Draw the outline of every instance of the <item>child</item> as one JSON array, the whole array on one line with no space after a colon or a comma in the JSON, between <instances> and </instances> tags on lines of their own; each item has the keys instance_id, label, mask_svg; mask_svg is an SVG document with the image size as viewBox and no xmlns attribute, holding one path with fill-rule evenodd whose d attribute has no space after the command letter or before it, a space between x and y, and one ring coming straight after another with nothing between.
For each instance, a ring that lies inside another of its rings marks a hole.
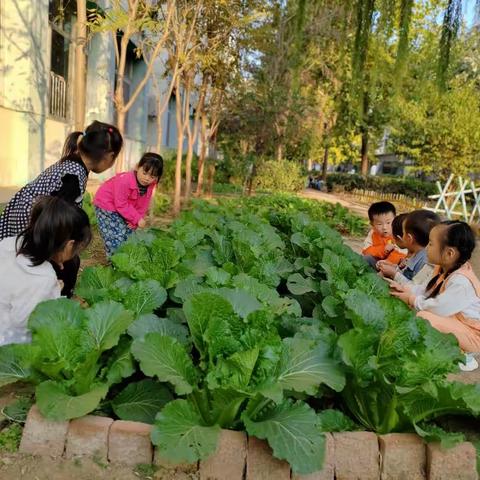
<instances>
[{"instance_id":1,"label":"child","mask_svg":"<svg viewBox=\"0 0 480 480\"><path fill-rule=\"evenodd\" d=\"M425 249L429 240L429 234L432 228L440 222L439 216L433 212L426 210L416 210L404 216L403 227L402 242L400 245L408 250L408 255L404 265L394 265L384 261L379 262L377 266L384 277L394 279L397 283L404 284L412 283L417 284L427 284L431 277L433 272L433 266L427 263L427 253Z\"/></svg>"},{"instance_id":2,"label":"child","mask_svg":"<svg viewBox=\"0 0 480 480\"><path fill-rule=\"evenodd\" d=\"M7 205L0 218L0 240L17 235L27 227L33 203L38 197L51 195L60 197L81 207L83 195L85 191L89 172L100 173L106 170L112 166L122 147L123 139L117 128L111 125L95 121L83 132L75 131L67 137L61 159L43 172L34 180L17 192ZM65 263L62 270L53 264L64 283L62 295L71 296L78 272L80 261L78 257L74 257L70 261Z\"/></svg>"},{"instance_id":3,"label":"child","mask_svg":"<svg viewBox=\"0 0 480 480\"><path fill-rule=\"evenodd\" d=\"M97 217L99 230L104 242L108 258L132 234L135 229L145 227L145 216L151 201L154 189L163 174L163 160L160 155L153 153L145 153L134 171L118 174L101 185L94 198L94 204Z\"/></svg>"},{"instance_id":4,"label":"child","mask_svg":"<svg viewBox=\"0 0 480 480\"><path fill-rule=\"evenodd\" d=\"M383 201L374 203L371 205L368 211L369 220L372 227L364 243L364 248L362 252L365 260L374 268L379 260L386 260L392 263L397 264L406 256L397 249L394 240L392 233L392 223L396 214L395 206L389 202Z\"/></svg>"},{"instance_id":5,"label":"child","mask_svg":"<svg viewBox=\"0 0 480 480\"><path fill-rule=\"evenodd\" d=\"M473 272L469 260L475 247L475 236L469 225L461 221L445 221L434 227L430 233L428 245L426 249L429 262L438 266L436 274L426 287L418 286L409 287L392 282L393 295L399 298L417 310L419 316L429 321L434 328L445 333L452 333L457 339L461 348L466 352L480 352L480 281ZM463 370L471 371L478 367L478 363L473 356L467 355L466 364L459 367Z\"/></svg>"},{"instance_id":6,"label":"child","mask_svg":"<svg viewBox=\"0 0 480 480\"><path fill-rule=\"evenodd\" d=\"M51 262L61 266L87 246L91 238L90 226L87 214L81 209L60 198L52 197L44 197L34 204L29 226L18 237L9 237L0 241L0 345L29 342L30 336L27 326L28 317L38 303L46 300L61 297L61 286Z\"/></svg>"}]
</instances>

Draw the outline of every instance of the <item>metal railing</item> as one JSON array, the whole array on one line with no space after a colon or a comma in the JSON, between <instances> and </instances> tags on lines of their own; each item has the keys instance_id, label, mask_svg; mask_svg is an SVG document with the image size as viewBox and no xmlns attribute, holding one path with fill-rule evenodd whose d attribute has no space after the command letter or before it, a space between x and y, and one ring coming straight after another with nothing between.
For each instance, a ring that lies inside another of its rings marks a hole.
<instances>
[{"instance_id":1,"label":"metal railing","mask_svg":"<svg viewBox=\"0 0 480 480\"><path fill-rule=\"evenodd\" d=\"M49 95L49 111L50 115L61 118L66 118L67 110L67 91L66 80L62 76L58 75L53 72L50 72Z\"/></svg>"}]
</instances>

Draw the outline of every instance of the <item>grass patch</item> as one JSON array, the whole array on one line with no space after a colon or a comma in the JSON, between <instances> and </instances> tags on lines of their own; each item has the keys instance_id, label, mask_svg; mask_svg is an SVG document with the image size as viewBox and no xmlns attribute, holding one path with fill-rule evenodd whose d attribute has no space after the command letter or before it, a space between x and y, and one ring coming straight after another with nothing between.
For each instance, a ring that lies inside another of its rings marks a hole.
<instances>
[{"instance_id":1,"label":"grass patch","mask_svg":"<svg viewBox=\"0 0 480 480\"><path fill-rule=\"evenodd\" d=\"M139 464L134 468L134 473L144 480L152 480L158 468L156 465L150 464Z\"/></svg>"},{"instance_id":2,"label":"grass patch","mask_svg":"<svg viewBox=\"0 0 480 480\"><path fill-rule=\"evenodd\" d=\"M7 453L13 453L17 451L19 447L23 429L21 425L17 423L12 423L3 429L0 433L0 452Z\"/></svg>"}]
</instances>

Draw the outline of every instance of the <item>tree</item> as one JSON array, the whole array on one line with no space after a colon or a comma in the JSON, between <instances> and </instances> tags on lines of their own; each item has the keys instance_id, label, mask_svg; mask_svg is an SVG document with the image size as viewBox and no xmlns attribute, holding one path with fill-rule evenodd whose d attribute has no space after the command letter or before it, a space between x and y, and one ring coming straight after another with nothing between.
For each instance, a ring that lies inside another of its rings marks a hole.
<instances>
[{"instance_id":1,"label":"tree","mask_svg":"<svg viewBox=\"0 0 480 480\"><path fill-rule=\"evenodd\" d=\"M180 212L181 202L182 167L183 145L185 130L190 120L190 102L193 85L195 78L195 54L199 46L199 39L197 35L197 22L203 11L203 1L192 2L185 0L180 0L175 2L172 12L172 18L170 34L165 44L168 54L168 61L169 65L179 69L175 79L175 92L177 139L177 147L175 171L175 180L174 197L171 211L176 215Z\"/></svg>"},{"instance_id":2,"label":"tree","mask_svg":"<svg viewBox=\"0 0 480 480\"><path fill-rule=\"evenodd\" d=\"M147 83L153 71L154 64L168 37L175 4L174 0L154 4L146 0L128 0L125 10L123 4L122 0L114 0L112 8L96 15L90 23L93 32L111 32L114 41L116 68L116 82L114 92L114 100L117 116L116 124L119 130L124 135L126 116ZM146 65L145 73L129 97L125 97L124 85L125 73L129 43L134 37L137 42L136 54L143 59ZM121 172L124 168L122 153L116 163L116 169Z\"/></svg>"},{"instance_id":3,"label":"tree","mask_svg":"<svg viewBox=\"0 0 480 480\"><path fill-rule=\"evenodd\" d=\"M438 88L437 72L438 66L435 61L438 54L438 36L432 33L434 26L428 23L417 32L417 48L411 54L409 75L405 77L401 96L391 122L391 145L394 150L414 160L417 169L425 173L447 178L452 173L459 175L467 175L479 171L478 162L480 155L480 73L477 63L480 41L480 31L462 32L450 54L450 60L448 89Z\"/></svg>"},{"instance_id":4,"label":"tree","mask_svg":"<svg viewBox=\"0 0 480 480\"><path fill-rule=\"evenodd\" d=\"M75 92L74 96L75 100L74 121L76 131L84 131L85 113L86 91L86 59L85 50L87 38L87 15L86 0L77 0L76 4L77 8L77 16L75 46L75 84L74 88Z\"/></svg>"}]
</instances>

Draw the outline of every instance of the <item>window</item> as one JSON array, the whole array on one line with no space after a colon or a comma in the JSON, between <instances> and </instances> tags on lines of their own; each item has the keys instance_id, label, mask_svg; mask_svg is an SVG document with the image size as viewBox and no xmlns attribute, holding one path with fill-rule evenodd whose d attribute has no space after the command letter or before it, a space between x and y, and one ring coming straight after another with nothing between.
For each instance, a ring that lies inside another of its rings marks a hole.
<instances>
[{"instance_id":1,"label":"window","mask_svg":"<svg viewBox=\"0 0 480 480\"><path fill-rule=\"evenodd\" d=\"M51 34L50 59L49 107L49 111L50 115L61 118L67 118L67 94L70 50L71 46L71 41L72 27L75 17L75 0L49 0L49 19Z\"/></svg>"}]
</instances>

